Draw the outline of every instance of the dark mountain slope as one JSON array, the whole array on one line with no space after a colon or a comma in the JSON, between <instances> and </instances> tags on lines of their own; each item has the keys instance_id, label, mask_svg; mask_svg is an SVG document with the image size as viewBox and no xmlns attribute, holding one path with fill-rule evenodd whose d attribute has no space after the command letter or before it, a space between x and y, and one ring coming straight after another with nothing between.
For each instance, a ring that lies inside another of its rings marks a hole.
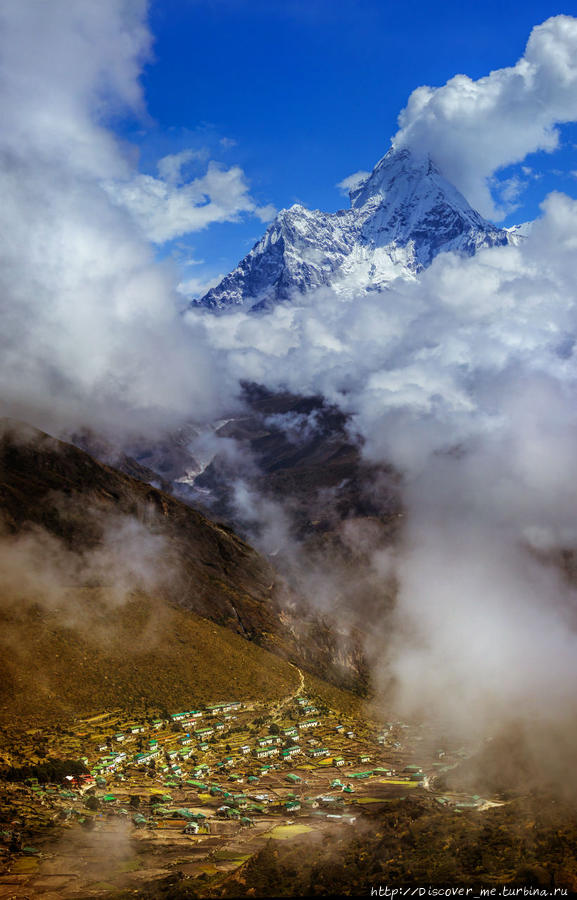
<instances>
[{"instance_id":1,"label":"dark mountain slope","mask_svg":"<svg viewBox=\"0 0 577 900\"><path fill-rule=\"evenodd\" d=\"M31 526L40 526L74 552L88 552L100 545L107 527L107 516L131 516L154 535L160 535L166 542L166 577L162 586L166 598L251 638L276 629L278 622L271 600L275 579L274 571L254 550L226 528L213 523L200 513L159 490L97 462L86 453L32 428L4 420L0 442L0 512L6 533L15 534Z\"/></svg>"}]
</instances>

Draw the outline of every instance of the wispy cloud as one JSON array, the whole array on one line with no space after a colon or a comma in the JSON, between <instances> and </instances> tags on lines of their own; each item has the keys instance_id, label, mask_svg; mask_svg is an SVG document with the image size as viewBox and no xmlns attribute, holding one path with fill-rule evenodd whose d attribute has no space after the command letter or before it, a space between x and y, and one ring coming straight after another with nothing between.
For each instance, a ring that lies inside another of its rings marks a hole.
<instances>
[{"instance_id":1,"label":"wispy cloud","mask_svg":"<svg viewBox=\"0 0 577 900\"><path fill-rule=\"evenodd\" d=\"M203 229L215 223L240 221L242 215L256 216L261 222L271 221L276 211L272 205L260 206L250 194L248 182L242 169L236 165L228 168L214 161L209 161L205 174L189 181L183 179L183 166L199 156L193 151L182 151L181 153L166 157L159 162L159 177L141 174L136 175L125 181L108 181L105 186L109 196L114 203L126 209L147 238L157 244Z\"/></svg>"},{"instance_id":2,"label":"wispy cloud","mask_svg":"<svg viewBox=\"0 0 577 900\"><path fill-rule=\"evenodd\" d=\"M344 196L348 196L349 192L353 190L357 187L371 174L366 171L360 170L344 178L336 186Z\"/></svg>"}]
</instances>

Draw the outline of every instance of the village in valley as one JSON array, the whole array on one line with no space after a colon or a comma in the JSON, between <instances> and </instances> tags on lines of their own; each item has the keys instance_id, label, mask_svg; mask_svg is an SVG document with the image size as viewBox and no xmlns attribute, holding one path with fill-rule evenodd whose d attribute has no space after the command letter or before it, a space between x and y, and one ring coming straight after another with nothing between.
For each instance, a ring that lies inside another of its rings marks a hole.
<instances>
[{"instance_id":1,"label":"village in valley","mask_svg":"<svg viewBox=\"0 0 577 900\"><path fill-rule=\"evenodd\" d=\"M46 897L104 896L107 891L132 888L178 869L181 877L207 880L239 867L269 840L282 840L324 828L358 828L359 822L393 800L429 792L432 801L457 814L463 809L481 809L488 801L462 795L441 795L433 789L435 776L458 764L467 752L462 749L433 748L426 739L423 727L399 722L376 723L333 711L306 689L302 672L298 692L278 702L243 701L237 698L202 707L127 718L126 713L104 712L52 729L5 730L0 751L4 772L0 787L0 897Z\"/></svg>"}]
</instances>

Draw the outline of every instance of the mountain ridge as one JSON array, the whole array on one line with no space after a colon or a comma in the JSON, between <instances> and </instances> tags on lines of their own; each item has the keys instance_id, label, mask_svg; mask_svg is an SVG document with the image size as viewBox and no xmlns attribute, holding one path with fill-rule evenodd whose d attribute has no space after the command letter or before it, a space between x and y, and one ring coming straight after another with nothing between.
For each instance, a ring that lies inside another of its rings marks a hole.
<instances>
[{"instance_id":1,"label":"mountain ridge","mask_svg":"<svg viewBox=\"0 0 577 900\"><path fill-rule=\"evenodd\" d=\"M514 243L519 239L514 231L499 228L481 216L443 175L429 155L419 155L406 148L391 148L368 175L349 192L351 208L331 213L308 209L299 204L280 211L263 236L234 270L191 305L220 310L239 306L257 311L325 286L346 295L385 290L398 278L413 280L439 253L452 251L472 256L481 248Z\"/></svg>"}]
</instances>

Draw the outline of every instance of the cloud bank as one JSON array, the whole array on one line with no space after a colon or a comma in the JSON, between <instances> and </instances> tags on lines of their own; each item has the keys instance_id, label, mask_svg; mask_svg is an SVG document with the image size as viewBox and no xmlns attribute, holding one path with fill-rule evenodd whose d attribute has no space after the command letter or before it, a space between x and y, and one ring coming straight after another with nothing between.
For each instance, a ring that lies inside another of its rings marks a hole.
<instances>
[{"instance_id":1,"label":"cloud bank","mask_svg":"<svg viewBox=\"0 0 577 900\"><path fill-rule=\"evenodd\" d=\"M476 81L465 75L456 75L440 88L422 86L413 91L406 107L399 116L399 129L393 139L395 147L409 146L417 151L429 153L447 178L454 183L476 209L489 218L502 219L504 210L495 206L488 181L493 173L510 164L520 162L530 153L541 150L551 152L559 145L559 124L577 120L577 19L566 15L557 15L532 30L524 54L514 66L496 70Z\"/></svg>"},{"instance_id":2,"label":"cloud bank","mask_svg":"<svg viewBox=\"0 0 577 900\"><path fill-rule=\"evenodd\" d=\"M0 378L3 414L27 420L54 433L82 424L115 431L132 430L154 432L192 417L200 421L212 418L231 389L223 381L210 349L179 319L183 300L170 264L159 265L149 240L162 241L212 222L234 220L242 211L268 216L251 198L243 171L235 166L225 169L211 162L203 176L187 181L184 174L192 159L190 151L161 160L158 178L136 174L134 149L116 138L111 127L121 117L146 118L139 78L144 62L150 58L151 37L146 24L147 3L136 0L91 0L13 3L0 2L0 104L4 115L0 142L0 227L4 236L0 250Z\"/></svg>"}]
</instances>

